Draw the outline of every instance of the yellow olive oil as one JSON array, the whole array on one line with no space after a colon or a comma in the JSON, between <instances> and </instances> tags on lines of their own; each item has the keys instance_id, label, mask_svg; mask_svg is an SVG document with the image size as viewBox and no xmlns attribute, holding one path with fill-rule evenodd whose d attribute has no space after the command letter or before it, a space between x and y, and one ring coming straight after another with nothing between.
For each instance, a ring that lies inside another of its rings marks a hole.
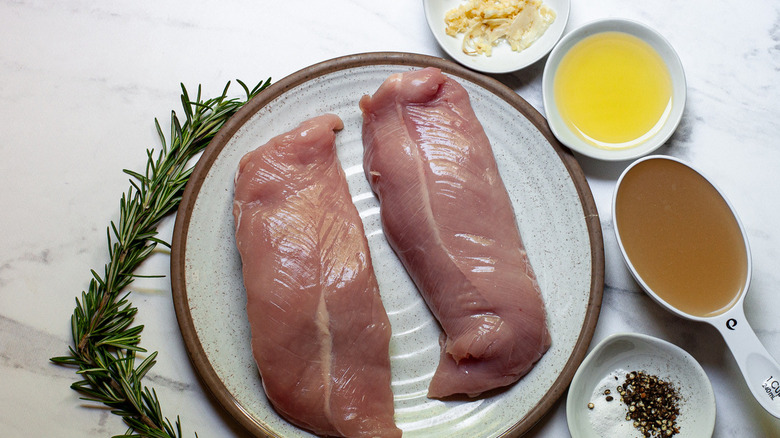
<instances>
[{"instance_id":1,"label":"yellow olive oil","mask_svg":"<svg viewBox=\"0 0 780 438\"><path fill-rule=\"evenodd\" d=\"M622 244L628 258L639 276L656 295L678 310L695 316L704 317L721 314L737 302L747 283L748 257L745 240L738 222L728 204L714 187L696 171L676 161L665 159L650 159L638 163L625 174L619 186L615 201L615 218Z\"/></svg>"},{"instance_id":2,"label":"yellow olive oil","mask_svg":"<svg viewBox=\"0 0 780 438\"><path fill-rule=\"evenodd\" d=\"M554 97L560 114L570 129L583 139L597 147L608 149L621 149L635 146L659 131L671 111L672 101L672 82L667 66L659 54L646 42L630 34L610 31L594 34L575 44L563 57L554 77Z\"/></svg>"}]
</instances>

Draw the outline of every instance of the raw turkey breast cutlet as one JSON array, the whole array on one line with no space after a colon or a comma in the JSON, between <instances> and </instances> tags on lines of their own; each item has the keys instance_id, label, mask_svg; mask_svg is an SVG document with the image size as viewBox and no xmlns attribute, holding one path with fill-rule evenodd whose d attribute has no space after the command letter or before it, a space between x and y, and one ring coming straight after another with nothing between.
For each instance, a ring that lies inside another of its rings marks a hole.
<instances>
[{"instance_id":1,"label":"raw turkey breast cutlet","mask_svg":"<svg viewBox=\"0 0 780 438\"><path fill-rule=\"evenodd\" d=\"M381 300L362 223L349 193L344 173L336 156L334 132L344 127L339 117L329 114L305 121L295 129L272 139L241 159L236 177L233 209L236 241L240 253L247 298L247 311L252 333L251 345L266 394L277 412L292 423L320 435L354 437L399 437L402 431L395 426L389 355L390 324Z\"/></svg>"},{"instance_id":2,"label":"raw turkey breast cutlet","mask_svg":"<svg viewBox=\"0 0 780 438\"><path fill-rule=\"evenodd\" d=\"M381 219L387 240L402 262L442 328L440 361L428 389L428 397L439 398L460 394L473 396L511 384L530 371L551 344L541 293L520 236L511 202L498 171L490 143L471 106L468 94L462 86L435 67L391 75L372 96L364 96L359 103L363 116L364 172L380 201Z\"/></svg>"}]
</instances>

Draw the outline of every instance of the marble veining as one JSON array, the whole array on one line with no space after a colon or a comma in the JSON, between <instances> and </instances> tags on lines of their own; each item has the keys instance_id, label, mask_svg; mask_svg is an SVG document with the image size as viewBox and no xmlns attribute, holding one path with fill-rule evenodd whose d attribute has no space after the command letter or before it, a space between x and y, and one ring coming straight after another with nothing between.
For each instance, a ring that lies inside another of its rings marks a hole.
<instances>
[{"instance_id":1,"label":"marble veining","mask_svg":"<svg viewBox=\"0 0 780 438\"><path fill-rule=\"evenodd\" d=\"M153 122L156 117L167 133L171 109L180 114L180 82L194 94L199 83L207 97L220 93L226 82L239 78L252 85L269 77L276 80L312 64L339 56L370 51L402 51L444 56L427 27L421 1L365 2L356 0L263 2L232 0L223 2L83 1L0 0L0 201L4 207L0 219L0 401L0 436L102 437L124 433L126 427L104 408L92 408L68 387L78 379L72 369L51 364L48 358L65 354L70 343L70 317L77 297L88 285L91 269L101 270L106 261L105 229L118 215L118 199L128 186L122 168L143 170L146 149L160 147ZM745 303L747 318L768 350L780 359L780 328L777 289L780 279L780 197L780 147L780 3L774 0L718 1L705 2L593 0L573 2L566 32L597 18L620 17L638 20L658 30L677 50L686 73L688 96L682 123L660 153L683 158L711 177L732 202L747 231L752 253L753 279ZM622 330L659 336L685 349L701 363L714 386L718 410L714 437L780 437L780 421L763 412L745 387L735 362L717 331L708 325L676 318L642 293L621 261L611 221L611 201L615 180L628 163L605 163L576 155L588 179L600 215L606 259L604 300L593 343ZM144 325L142 347L159 352L158 363L144 381L158 392L166 417L180 416L186 436L244 437L247 433L216 404L193 370L180 335L170 296L169 278L139 279L129 300L139 308L137 322ZM495 76L544 114L541 91L544 59L519 72ZM527 436L555 438L568 435L563 397ZM168 274L168 254L161 250L142 268L145 274ZM170 241L173 220L167 220L159 236ZM240 96L240 88L234 83L230 95Z\"/></svg>"}]
</instances>

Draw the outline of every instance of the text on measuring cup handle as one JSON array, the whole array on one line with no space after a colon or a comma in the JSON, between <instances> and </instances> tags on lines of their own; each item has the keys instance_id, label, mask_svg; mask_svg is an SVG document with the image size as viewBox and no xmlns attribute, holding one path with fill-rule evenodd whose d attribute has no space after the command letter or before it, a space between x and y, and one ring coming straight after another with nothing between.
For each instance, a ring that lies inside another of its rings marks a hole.
<instances>
[{"instance_id":1,"label":"text on measuring cup handle","mask_svg":"<svg viewBox=\"0 0 780 438\"><path fill-rule=\"evenodd\" d=\"M766 392L769 396L772 401L777 397L780 397L780 381L776 378L774 376L770 376L768 379L763 382L762 386Z\"/></svg>"}]
</instances>

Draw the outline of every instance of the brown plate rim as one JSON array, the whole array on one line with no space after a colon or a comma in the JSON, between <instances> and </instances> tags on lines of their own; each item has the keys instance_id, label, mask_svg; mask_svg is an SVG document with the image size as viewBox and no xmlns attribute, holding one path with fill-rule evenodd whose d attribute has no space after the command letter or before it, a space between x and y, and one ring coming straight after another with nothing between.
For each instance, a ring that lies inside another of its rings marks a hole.
<instances>
[{"instance_id":1,"label":"brown plate rim","mask_svg":"<svg viewBox=\"0 0 780 438\"><path fill-rule=\"evenodd\" d=\"M490 91L514 107L532 123L552 146L566 168L575 186L581 203L590 241L592 270L590 294L582 329L568 360L558 377L536 406L501 435L508 437L520 436L530 430L553 406L566 390L586 354L594 333L601 307L604 279L604 253L602 233L596 205L584 173L571 151L560 144L549 128L545 118L513 90L497 80L444 59L427 55L401 52L369 52L333 58L302 69L274 83L248 102L233 116L229 119L206 148L196 164L184 192L176 216L171 247L171 279L174 308L187 353L199 377L216 400L236 421L255 436L272 437L276 435L263 424L255 420L228 391L210 363L197 334L189 308L185 277L186 242L191 215L199 192L213 163L236 132L260 109L287 91L314 78L342 70L371 65L400 65L416 67L436 66L446 73L472 82Z\"/></svg>"}]
</instances>

